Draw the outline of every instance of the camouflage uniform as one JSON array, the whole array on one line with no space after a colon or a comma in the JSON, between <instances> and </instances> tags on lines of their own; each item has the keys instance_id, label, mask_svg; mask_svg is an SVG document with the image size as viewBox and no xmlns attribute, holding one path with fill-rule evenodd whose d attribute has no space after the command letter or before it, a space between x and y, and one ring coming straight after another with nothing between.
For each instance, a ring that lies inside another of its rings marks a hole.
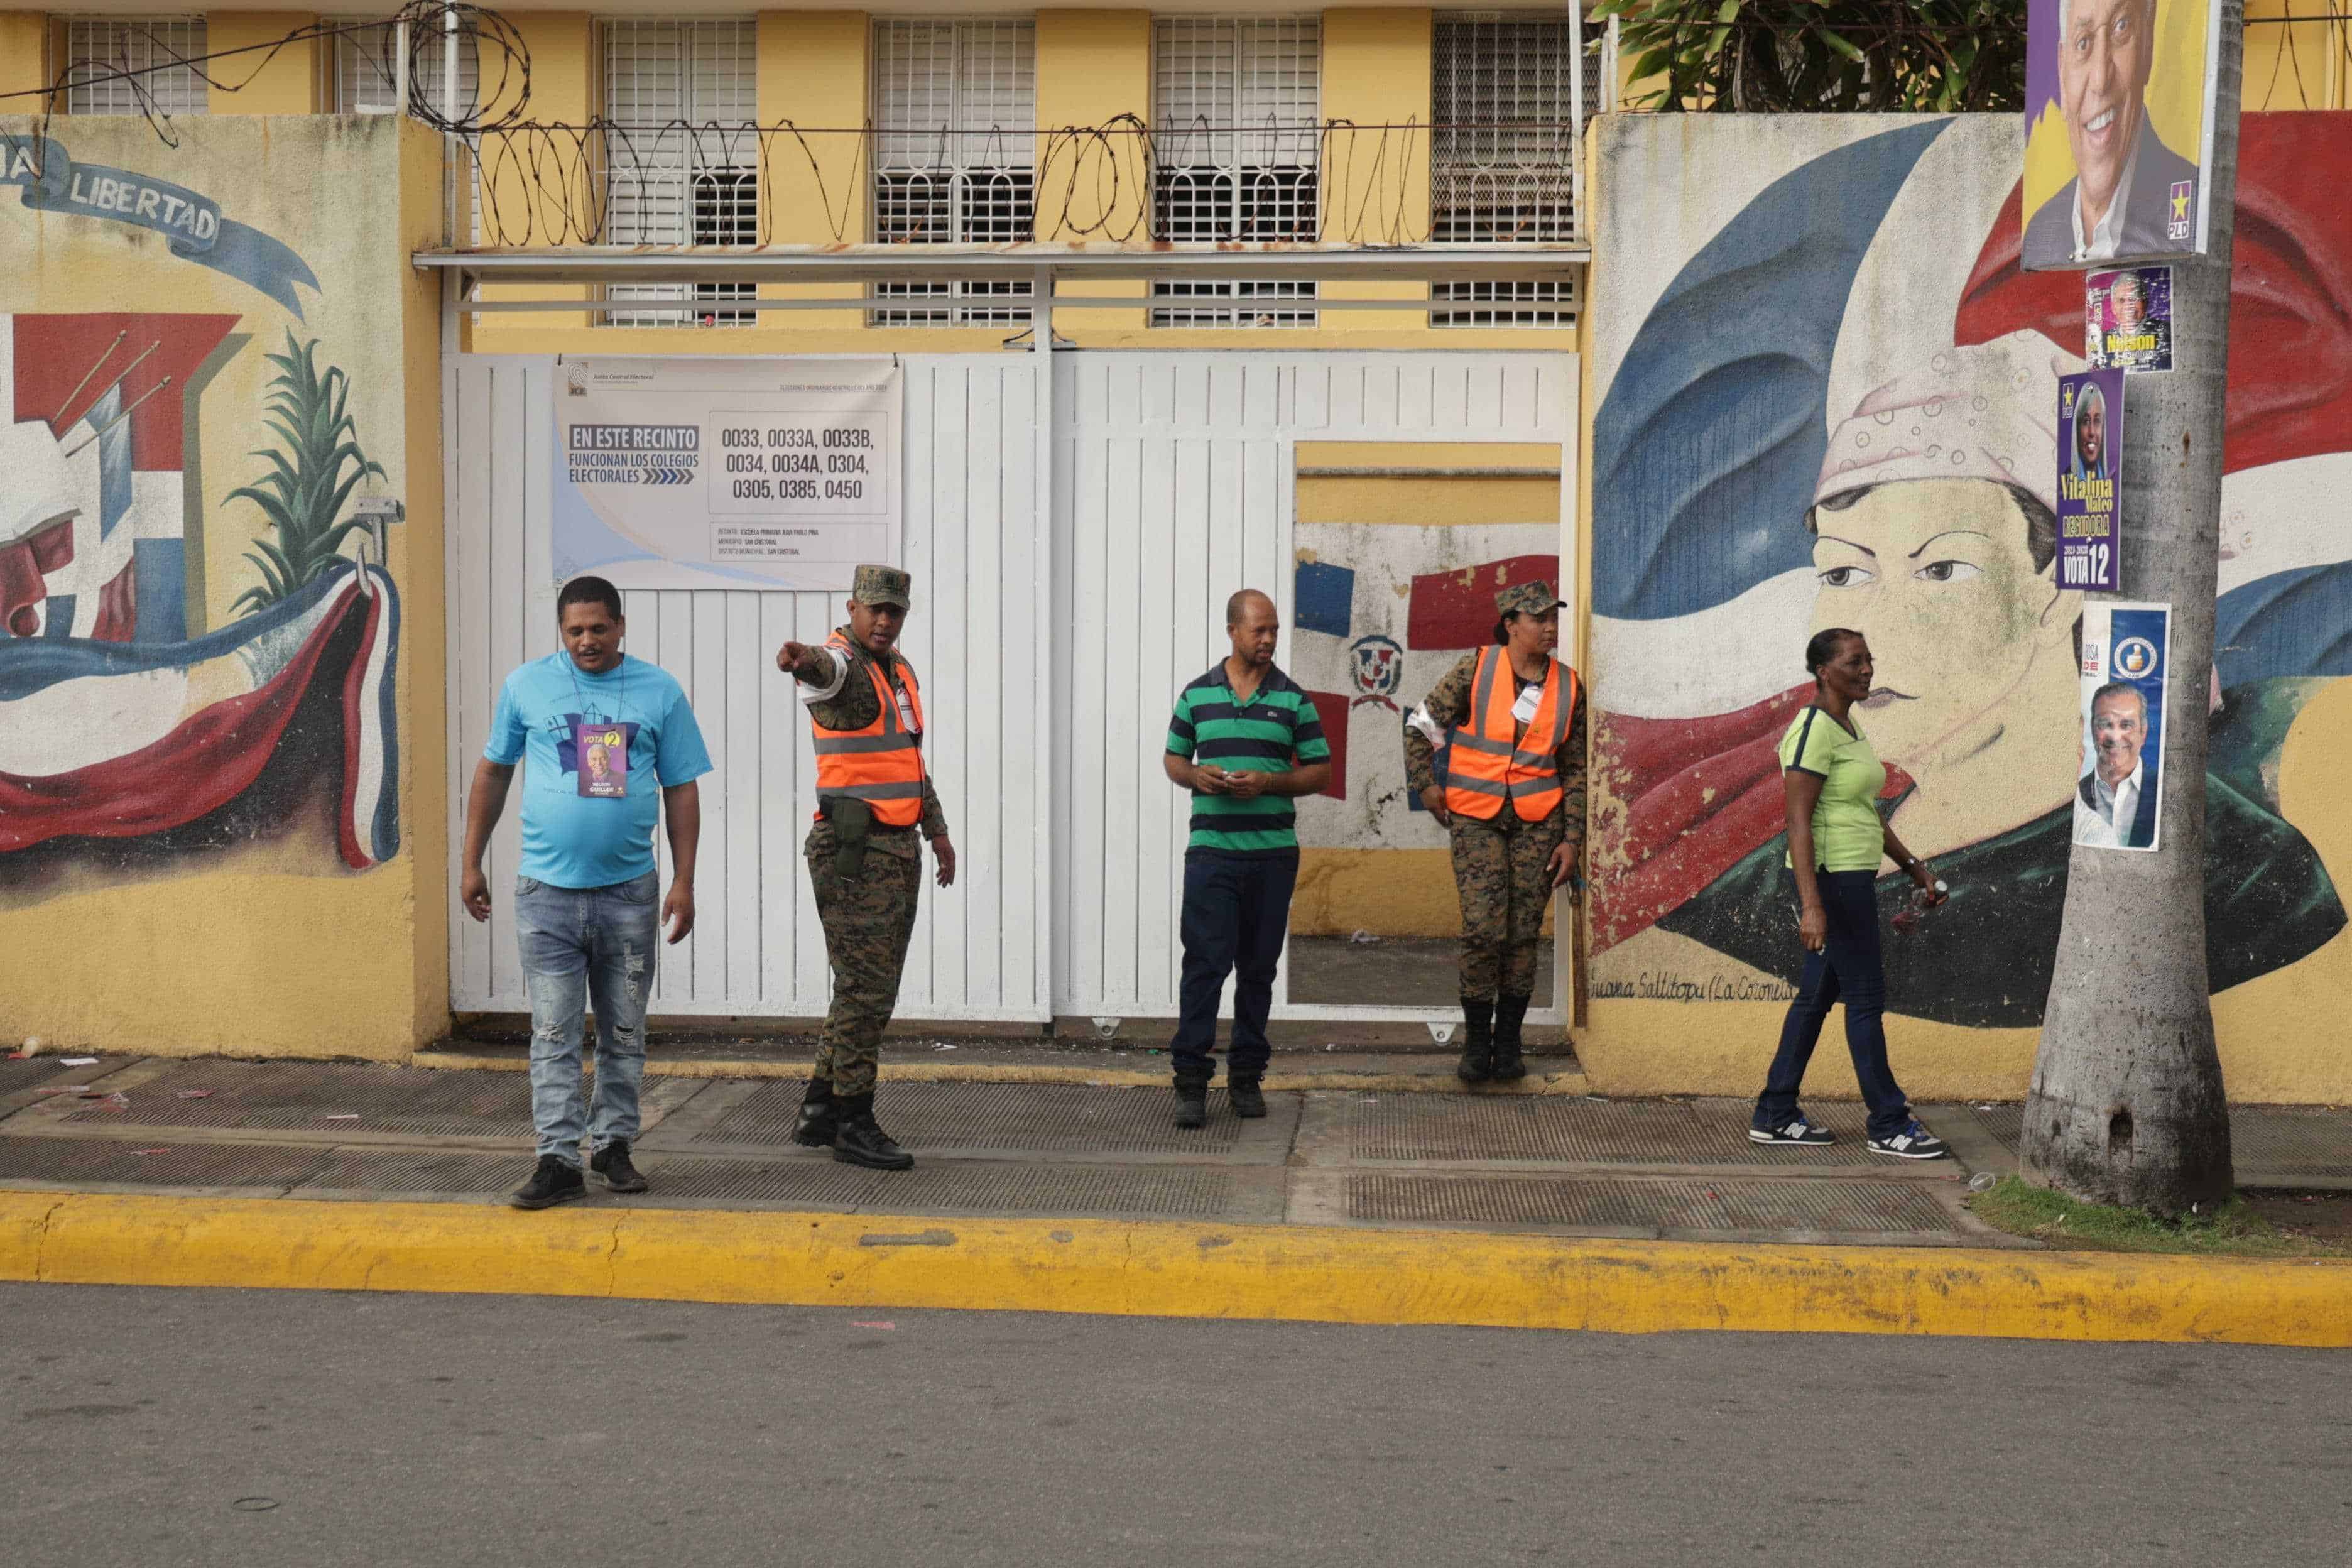
<instances>
[{"instance_id":1,"label":"camouflage uniform","mask_svg":"<svg viewBox=\"0 0 2352 1568\"><path fill-rule=\"evenodd\" d=\"M892 1016L918 907L922 877L921 842L948 833L948 824L930 780L925 776L919 824L906 828L872 825L861 870L854 881L845 882L835 872L837 835L830 819L814 822L803 845L834 977L834 994L815 1057L814 1079L831 1082L836 1099L866 1094L875 1088L882 1033ZM840 633L852 643L850 668L837 696L807 705L817 725L840 731L865 729L879 718L879 697L866 669L879 663L894 690L905 690L896 657L878 658L854 642L845 626Z\"/></svg>"},{"instance_id":2,"label":"camouflage uniform","mask_svg":"<svg viewBox=\"0 0 2352 1568\"><path fill-rule=\"evenodd\" d=\"M1452 858L1462 913L1461 994L1465 997L1526 996L1534 987L1542 919L1553 891L1548 863L1553 849L1567 840L1580 866L1587 819L1586 705L1580 695L1565 740L1556 755L1563 798L1553 813L1538 822L1525 822L1507 802L1495 818L1482 821L1455 813L1451 817ZM1477 653L1467 655L1433 688L1421 708L1434 723L1447 731L1469 722ZM1404 731L1407 777L1414 795L1440 782L1435 772L1434 746L1426 735L1409 722Z\"/></svg>"}]
</instances>

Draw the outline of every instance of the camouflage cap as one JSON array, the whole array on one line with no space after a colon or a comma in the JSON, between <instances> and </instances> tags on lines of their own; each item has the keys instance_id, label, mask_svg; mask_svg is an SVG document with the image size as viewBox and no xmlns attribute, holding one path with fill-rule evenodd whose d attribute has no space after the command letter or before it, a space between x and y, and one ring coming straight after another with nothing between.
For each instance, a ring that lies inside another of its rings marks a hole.
<instances>
[{"instance_id":1,"label":"camouflage cap","mask_svg":"<svg viewBox=\"0 0 2352 1568\"><path fill-rule=\"evenodd\" d=\"M907 572L888 566L877 564L860 564L856 568L851 595L854 601L870 605L893 605L903 610L910 609L911 577Z\"/></svg>"},{"instance_id":2,"label":"camouflage cap","mask_svg":"<svg viewBox=\"0 0 2352 1568\"><path fill-rule=\"evenodd\" d=\"M1501 590L1496 597L1498 614L1505 616L1518 613L1540 615L1566 602L1558 597L1549 582L1539 580L1513 584Z\"/></svg>"}]
</instances>

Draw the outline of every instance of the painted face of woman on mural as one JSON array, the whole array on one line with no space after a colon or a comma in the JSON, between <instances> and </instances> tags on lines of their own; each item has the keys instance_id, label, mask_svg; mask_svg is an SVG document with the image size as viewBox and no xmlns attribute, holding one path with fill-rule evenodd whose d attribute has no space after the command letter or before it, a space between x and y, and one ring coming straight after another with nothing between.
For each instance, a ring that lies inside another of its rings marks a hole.
<instances>
[{"instance_id":1,"label":"painted face of woman on mural","mask_svg":"<svg viewBox=\"0 0 2352 1568\"><path fill-rule=\"evenodd\" d=\"M1874 683L1859 713L1879 755L1914 775L1923 793L1937 793L1946 772L2010 750L2018 739L2038 733L2046 709L2070 722L2072 627L2079 612L2079 595L2060 593L2054 584L2054 529L2038 527L2013 489L1984 479L1953 479L1892 482L1827 498L1813 510L1814 563L1819 587L1811 621L1814 631L1842 625L1864 632L1875 658ZM2068 788L2062 748L2056 769L2022 767L2023 777L2052 774L2019 819L2047 807Z\"/></svg>"}]
</instances>

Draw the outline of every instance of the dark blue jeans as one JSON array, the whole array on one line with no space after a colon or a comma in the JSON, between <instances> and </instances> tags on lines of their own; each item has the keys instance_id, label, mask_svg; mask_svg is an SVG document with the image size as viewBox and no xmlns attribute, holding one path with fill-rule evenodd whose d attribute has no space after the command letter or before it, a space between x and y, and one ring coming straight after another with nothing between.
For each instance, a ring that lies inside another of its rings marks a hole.
<instances>
[{"instance_id":1,"label":"dark blue jeans","mask_svg":"<svg viewBox=\"0 0 2352 1568\"><path fill-rule=\"evenodd\" d=\"M1187 855L1181 921L1183 952L1179 1025L1171 1047L1178 1071L1213 1072L1217 1012L1227 973L1235 974L1234 1012L1228 1049L1228 1079L1260 1077L1271 1057L1265 1029L1298 867L1297 853L1264 858L1239 857L1196 849Z\"/></svg>"},{"instance_id":2,"label":"dark blue jeans","mask_svg":"<svg viewBox=\"0 0 2352 1568\"><path fill-rule=\"evenodd\" d=\"M1868 1115L1868 1131L1872 1137L1892 1136L1910 1122L1910 1108L1890 1068L1883 1021L1885 994L1874 871L1816 872L1828 924L1824 951L1810 954L1784 1022L1779 1047L1754 1112L1753 1124L1759 1128L1783 1126L1796 1114L1802 1079L1831 1008L1843 1001L1847 1043Z\"/></svg>"}]
</instances>

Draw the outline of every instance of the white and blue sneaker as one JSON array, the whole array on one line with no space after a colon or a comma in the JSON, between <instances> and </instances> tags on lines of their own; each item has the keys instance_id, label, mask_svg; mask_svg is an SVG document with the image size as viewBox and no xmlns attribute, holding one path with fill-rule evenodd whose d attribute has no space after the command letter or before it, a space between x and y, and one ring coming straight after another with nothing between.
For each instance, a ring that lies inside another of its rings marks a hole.
<instances>
[{"instance_id":1,"label":"white and blue sneaker","mask_svg":"<svg viewBox=\"0 0 2352 1568\"><path fill-rule=\"evenodd\" d=\"M1873 1152L1904 1159L1928 1160L1947 1157L1949 1152L1948 1145L1914 1119L1905 1128L1887 1137L1869 1137L1866 1146Z\"/></svg>"},{"instance_id":2,"label":"white and blue sneaker","mask_svg":"<svg viewBox=\"0 0 2352 1568\"><path fill-rule=\"evenodd\" d=\"M1835 1142L1834 1135L1827 1129L1812 1123L1800 1111L1790 1121L1776 1127L1751 1126L1748 1135L1752 1142L1771 1145L1826 1146Z\"/></svg>"}]
</instances>

